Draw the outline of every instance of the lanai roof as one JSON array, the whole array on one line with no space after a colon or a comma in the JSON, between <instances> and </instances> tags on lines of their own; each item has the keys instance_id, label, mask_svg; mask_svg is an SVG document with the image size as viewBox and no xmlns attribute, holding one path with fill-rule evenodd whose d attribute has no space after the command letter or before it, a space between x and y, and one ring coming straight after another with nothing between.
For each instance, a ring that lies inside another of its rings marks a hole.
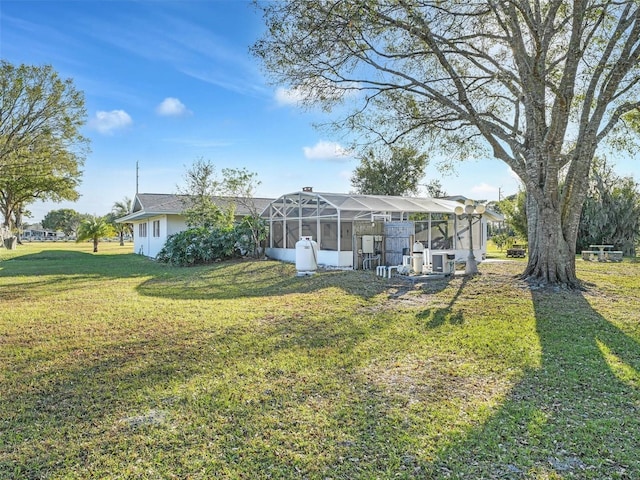
<instances>
[{"instance_id":1,"label":"lanai roof","mask_svg":"<svg viewBox=\"0 0 640 480\"><path fill-rule=\"evenodd\" d=\"M461 202L437 198L370 195L309 192L297 192L286 194L271 202L274 207L286 206L291 209L294 205L303 205L307 207L318 205L322 208L331 207L342 213L350 212L347 217L356 217L360 214L369 213L383 214L388 213L446 213L453 214L457 206L461 205ZM501 220L501 215L488 210L484 215L491 220ZM267 215L269 210L264 210L263 216ZM292 217L296 215L286 215Z\"/></svg>"}]
</instances>

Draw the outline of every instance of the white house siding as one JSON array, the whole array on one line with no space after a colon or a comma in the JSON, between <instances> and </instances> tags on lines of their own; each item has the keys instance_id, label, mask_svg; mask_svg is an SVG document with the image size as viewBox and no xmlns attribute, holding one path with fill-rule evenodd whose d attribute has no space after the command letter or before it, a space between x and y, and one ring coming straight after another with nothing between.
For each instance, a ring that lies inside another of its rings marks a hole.
<instances>
[{"instance_id":1,"label":"white house siding","mask_svg":"<svg viewBox=\"0 0 640 480\"><path fill-rule=\"evenodd\" d=\"M181 232L187 229L187 226L182 215L167 215L166 220L166 230L165 241L168 236ZM164 233L161 231L161 235Z\"/></svg>"},{"instance_id":2,"label":"white house siding","mask_svg":"<svg viewBox=\"0 0 640 480\"><path fill-rule=\"evenodd\" d=\"M156 257L166 242L167 236L167 218L166 214L161 216L148 218L148 231L149 245L148 256L152 257ZM153 230L154 222L159 222L159 230L156 237Z\"/></svg>"},{"instance_id":3,"label":"white house siding","mask_svg":"<svg viewBox=\"0 0 640 480\"><path fill-rule=\"evenodd\" d=\"M140 254L153 258L155 258L167 241L168 236L178 233L187 229L187 226L182 216L178 215L159 215L138 222L134 222L134 252ZM140 224L146 224L147 235L144 237L140 237ZM154 222L159 222L159 236L154 236Z\"/></svg>"},{"instance_id":4,"label":"white house siding","mask_svg":"<svg viewBox=\"0 0 640 480\"><path fill-rule=\"evenodd\" d=\"M344 251L340 252L334 251L318 250L318 264L322 266L330 266L344 268L353 268L353 255L352 251ZM296 263L296 248L266 248L265 254L270 258L290 263Z\"/></svg>"},{"instance_id":5,"label":"white house siding","mask_svg":"<svg viewBox=\"0 0 640 480\"><path fill-rule=\"evenodd\" d=\"M154 253L151 245L152 223L151 219L145 219L141 221L133 222L134 252L135 253L151 257L155 257L157 255L157 251ZM140 230L142 225L146 226L146 233L143 237Z\"/></svg>"},{"instance_id":6,"label":"white house siding","mask_svg":"<svg viewBox=\"0 0 640 480\"><path fill-rule=\"evenodd\" d=\"M140 230L139 228L140 224L147 224L146 220L141 221L136 221L132 222L133 226L133 237L134 253L140 254L147 255L149 249L148 240L148 236L143 237L139 234Z\"/></svg>"}]
</instances>

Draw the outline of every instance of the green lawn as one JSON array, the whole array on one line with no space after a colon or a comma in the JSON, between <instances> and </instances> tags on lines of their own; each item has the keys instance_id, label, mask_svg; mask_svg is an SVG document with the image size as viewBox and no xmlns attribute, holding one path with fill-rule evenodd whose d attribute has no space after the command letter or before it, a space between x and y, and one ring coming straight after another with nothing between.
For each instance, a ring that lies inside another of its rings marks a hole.
<instances>
[{"instance_id":1,"label":"green lawn","mask_svg":"<svg viewBox=\"0 0 640 480\"><path fill-rule=\"evenodd\" d=\"M376 278L371 272L323 271L312 277L296 277L294 266L270 261L240 261L186 269L168 268L131 253L132 248L102 243L98 254L91 254L91 244L30 244L13 251L0 250L0 479L90 479L441 479L640 479L640 263L602 264L577 261L579 276L588 284L584 292L531 290L515 278L525 265L522 261L480 264L480 276L416 285Z\"/></svg>"}]
</instances>

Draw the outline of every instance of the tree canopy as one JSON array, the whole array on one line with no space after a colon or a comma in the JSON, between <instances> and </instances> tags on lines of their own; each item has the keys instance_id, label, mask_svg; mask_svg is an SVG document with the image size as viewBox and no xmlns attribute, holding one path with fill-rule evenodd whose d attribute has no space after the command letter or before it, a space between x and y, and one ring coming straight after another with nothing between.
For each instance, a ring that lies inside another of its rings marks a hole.
<instances>
[{"instance_id":1,"label":"tree canopy","mask_svg":"<svg viewBox=\"0 0 640 480\"><path fill-rule=\"evenodd\" d=\"M635 255L635 245L640 237L640 189L636 181L630 176L623 177L616 175L611 166L604 161L600 160L595 162L589 184L589 193L585 202L580 223L577 248L587 250L591 244L611 244L625 255Z\"/></svg>"},{"instance_id":2,"label":"tree canopy","mask_svg":"<svg viewBox=\"0 0 640 480\"><path fill-rule=\"evenodd\" d=\"M391 147L383 152L370 149L360 158L360 164L355 170L351 178L351 183L357 193L364 194L387 195L397 196L417 194L420 187L419 183L424 174L428 161L427 155L419 153L414 147Z\"/></svg>"},{"instance_id":3,"label":"tree canopy","mask_svg":"<svg viewBox=\"0 0 640 480\"><path fill-rule=\"evenodd\" d=\"M581 209L587 193L589 171L594 155L605 140L615 138L623 115L640 108L640 4L631 0L611 1L528 0L463 2L435 0L338 0L330 2L311 0L259 2L268 28L252 50L261 59L275 84L288 86L304 104L336 112L333 126L355 132L358 141L392 143L401 140L422 149L434 149L450 161L488 154L506 163L520 178L527 192L529 257L524 276L536 282L578 285L575 269L575 247Z\"/></svg>"},{"instance_id":4,"label":"tree canopy","mask_svg":"<svg viewBox=\"0 0 640 480\"><path fill-rule=\"evenodd\" d=\"M59 209L50 211L46 214L41 223L43 228L55 231L60 230L68 237L74 235L77 231L82 221L89 219L88 216L84 216L73 209Z\"/></svg>"},{"instance_id":5,"label":"tree canopy","mask_svg":"<svg viewBox=\"0 0 640 480\"><path fill-rule=\"evenodd\" d=\"M80 168L83 164L88 142L79 132L86 119L83 94L75 88L71 79L62 80L51 66L35 66L21 65L17 67L3 60L0 63L0 207L4 216L5 225L11 226L12 220L16 213L35 200L76 200L78 196L77 189L82 173Z\"/></svg>"}]
</instances>

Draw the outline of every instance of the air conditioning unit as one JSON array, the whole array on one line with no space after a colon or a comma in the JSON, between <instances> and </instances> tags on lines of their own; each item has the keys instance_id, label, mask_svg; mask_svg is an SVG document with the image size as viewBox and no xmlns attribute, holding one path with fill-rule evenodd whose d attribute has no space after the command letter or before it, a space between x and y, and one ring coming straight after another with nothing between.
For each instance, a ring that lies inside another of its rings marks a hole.
<instances>
[{"instance_id":1,"label":"air conditioning unit","mask_svg":"<svg viewBox=\"0 0 640 480\"><path fill-rule=\"evenodd\" d=\"M441 273L447 275L452 275L455 271L455 254L439 253L432 253L431 256L432 273Z\"/></svg>"}]
</instances>

